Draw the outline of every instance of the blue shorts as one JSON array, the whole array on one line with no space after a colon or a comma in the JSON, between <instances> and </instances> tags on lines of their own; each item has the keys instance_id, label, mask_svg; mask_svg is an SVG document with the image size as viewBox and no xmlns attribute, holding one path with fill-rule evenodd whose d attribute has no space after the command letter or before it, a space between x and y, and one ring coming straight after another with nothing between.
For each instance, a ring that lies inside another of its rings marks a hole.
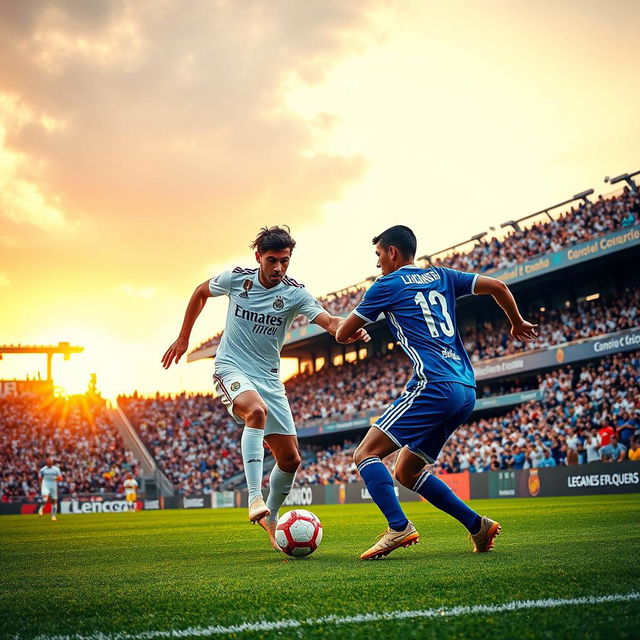
<instances>
[{"instance_id":1,"label":"blue shorts","mask_svg":"<svg viewBox=\"0 0 640 640\"><path fill-rule=\"evenodd\" d=\"M451 434L468 419L474 408L476 396L475 388L456 382L429 382L414 378L408 384L403 394L391 404L373 425L384 433L400 447L406 447L428 463L434 463Z\"/></svg>"}]
</instances>

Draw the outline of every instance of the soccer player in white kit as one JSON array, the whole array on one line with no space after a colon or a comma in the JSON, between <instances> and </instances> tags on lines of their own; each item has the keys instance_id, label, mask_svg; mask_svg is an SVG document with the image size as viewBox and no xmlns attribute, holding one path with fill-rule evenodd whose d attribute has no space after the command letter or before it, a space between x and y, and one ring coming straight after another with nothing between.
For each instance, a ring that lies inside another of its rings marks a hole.
<instances>
[{"instance_id":1,"label":"soccer player in white kit","mask_svg":"<svg viewBox=\"0 0 640 640\"><path fill-rule=\"evenodd\" d=\"M45 464L38 472L38 476L41 480L41 492L43 503L39 510L39 516L43 516L44 506L48 501L51 505L52 522L57 520L57 504L58 499L57 482L62 480L61 471L58 466L54 466L52 457L46 457Z\"/></svg>"},{"instance_id":2,"label":"soccer player in white kit","mask_svg":"<svg viewBox=\"0 0 640 640\"><path fill-rule=\"evenodd\" d=\"M137 495L137 490L139 485L136 479L134 478L132 473L127 473L126 478L123 484L125 492L125 499L127 503L129 511L136 511Z\"/></svg>"},{"instance_id":3,"label":"soccer player in white kit","mask_svg":"<svg viewBox=\"0 0 640 640\"><path fill-rule=\"evenodd\" d=\"M226 327L216 354L214 380L215 389L233 418L244 426L241 442L241 449L248 490L249 519L253 523L259 522L268 533L275 550L275 528L279 509L291 490L300 461L295 426L284 387L279 378L280 356L285 337L294 318L302 314L334 336L341 318L328 313L303 285L286 275L295 242L286 227L262 228L252 245L259 268L250 269L237 267L199 285L195 290L188 304L180 335L164 354L162 362L166 369L187 351L190 334L195 321L209 297L226 295L229 299ZM269 482L269 493L265 504L261 490L264 451L263 440L267 442L276 460ZM350 342L371 340L365 329L354 334Z\"/></svg>"}]
</instances>

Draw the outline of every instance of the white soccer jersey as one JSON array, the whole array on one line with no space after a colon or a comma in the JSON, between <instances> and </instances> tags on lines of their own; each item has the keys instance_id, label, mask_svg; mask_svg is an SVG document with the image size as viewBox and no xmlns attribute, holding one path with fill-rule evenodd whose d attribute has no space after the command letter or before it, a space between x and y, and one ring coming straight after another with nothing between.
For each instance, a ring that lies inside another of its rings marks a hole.
<instances>
[{"instance_id":1,"label":"white soccer jersey","mask_svg":"<svg viewBox=\"0 0 640 640\"><path fill-rule=\"evenodd\" d=\"M62 474L58 466L54 465L50 467L44 466L40 469L39 473L40 479L41 477L42 488L53 489L57 489L57 478Z\"/></svg>"},{"instance_id":2,"label":"white soccer jersey","mask_svg":"<svg viewBox=\"0 0 640 640\"><path fill-rule=\"evenodd\" d=\"M286 275L278 285L268 289L259 282L258 269L245 269L237 267L231 271L227 271L209 281L209 290L213 296L228 295L229 304L225 330L216 354L216 370L226 365L236 367L250 377L267 378L279 378L280 354L286 334L294 318L303 313L311 323L324 310L318 301L298 283Z\"/></svg>"},{"instance_id":3,"label":"white soccer jersey","mask_svg":"<svg viewBox=\"0 0 640 640\"><path fill-rule=\"evenodd\" d=\"M135 494L138 487L138 482L134 479L128 479L124 481L124 487L126 495Z\"/></svg>"}]
</instances>

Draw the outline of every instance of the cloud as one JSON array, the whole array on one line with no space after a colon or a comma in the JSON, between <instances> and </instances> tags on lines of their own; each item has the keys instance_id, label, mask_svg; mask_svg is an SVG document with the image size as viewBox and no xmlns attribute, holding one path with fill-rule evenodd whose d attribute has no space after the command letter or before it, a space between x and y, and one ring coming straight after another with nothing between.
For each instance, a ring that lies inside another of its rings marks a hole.
<instances>
[{"instance_id":1,"label":"cloud","mask_svg":"<svg viewBox=\"0 0 640 640\"><path fill-rule=\"evenodd\" d=\"M0 93L0 214L17 223L31 225L45 229L64 229L68 224L62 211L40 187L37 181L39 172L37 163L31 163L25 153L10 150L5 142L10 133L30 127L38 127L47 132L56 132L64 127L62 122L46 114L37 116L14 96Z\"/></svg>"},{"instance_id":2,"label":"cloud","mask_svg":"<svg viewBox=\"0 0 640 640\"><path fill-rule=\"evenodd\" d=\"M100 230L100 240L129 244L138 251L152 253L148 264L156 266L167 247L207 242L199 251L223 256L244 246L246 229L274 222L305 223L318 216L324 204L340 197L345 188L361 177L367 165L362 156L316 153L317 137L334 122L331 113L307 120L286 108L285 92L292 82L318 83L332 66L379 36L373 15L384 5L381 0L350 4L339 0L308 2L289 0L265 3L193 0L187 4L153 0L69 4L43 1L26 3L4 3L0 11L0 92L16 97L22 107L23 120L6 129L0 144L0 159L9 168L4 216L52 229L89 218ZM25 167L37 167L28 178L22 173ZM243 234L241 242L231 243L228 238Z\"/></svg>"}]
</instances>

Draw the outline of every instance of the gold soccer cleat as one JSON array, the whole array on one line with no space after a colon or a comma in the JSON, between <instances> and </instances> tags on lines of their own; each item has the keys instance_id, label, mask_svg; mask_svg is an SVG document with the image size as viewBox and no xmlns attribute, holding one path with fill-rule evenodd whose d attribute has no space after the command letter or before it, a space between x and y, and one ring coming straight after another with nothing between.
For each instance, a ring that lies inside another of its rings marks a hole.
<instances>
[{"instance_id":1,"label":"gold soccer cleat","mask_svg":"<svg viewBox=\"0 0 640 640\"><path fill-rule=\"evenodd\" d=\"M365 560L382 558L398 548L410 546L419 542L419 534L412 523L409 521L406 527L403 531L396 531L389 528L382 534L377 542L360 556L360 559Z\"/></svg>"},{"instance_id":2,"label":"gold soccer cleat","mask_svg":"<svg viewBox=\"0 0 640 640\"><path fill-rule=\"evenodd\" d=\"M501 527L499 523L482 515L480 531L474 535L470 534L470 539L474 542L474 547L473 551L478 553L483 552L489 552L494 546L494 539L501 533Z\"/></svg>"},{"instance_id":3,"label":"gold soccer cleat","mask_svg":"<svg viewBox=\"0 0 640 640\"><path fill-rule=\"evenodd\" d=\"M270 511L266 505L262 497L258 496L259 497L254 498L249 507L249 520L253 525L257 522L262 518L270 514Z\"/></svg>"}]
</instances>

